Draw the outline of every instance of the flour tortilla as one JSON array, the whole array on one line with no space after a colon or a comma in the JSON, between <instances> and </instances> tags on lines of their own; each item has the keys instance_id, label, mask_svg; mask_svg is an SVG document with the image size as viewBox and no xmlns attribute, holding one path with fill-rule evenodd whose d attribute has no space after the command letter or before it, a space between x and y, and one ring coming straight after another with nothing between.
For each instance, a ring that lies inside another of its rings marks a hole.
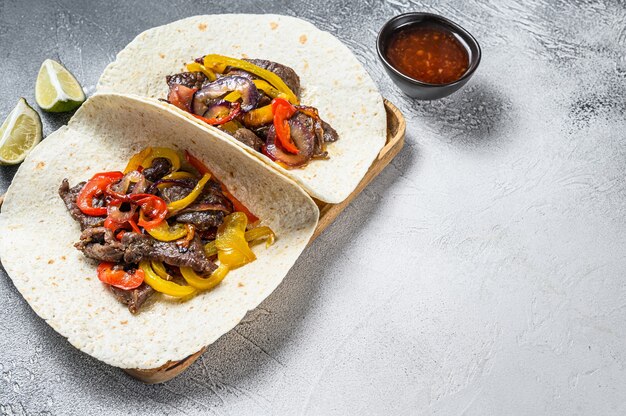
<instances>
[{"instance_id":1,"label":"flour tortilla","mask_svg":"<svg viewBox=\"0 0 626 416\"><path fill-rule=\"evenodd\" d=\"M52 134L36 147L20 167L7 193L0 217L0 260L17 288L34 310L75 347L113 366L143 369L156 368L171 360L183 359L216 340L232 328L278 286L307 244L316 226L319 213L314 201L294 182L280 175L230 142L213 138L212 132L201 126L184 122L181 115L148 100L114 95L96 95L83 104L67 126ZM137 315L132 315L104 286L96 276L96 262L87 258L73 246L80 236L79 225L70 216L57 192L63 178L68 178L72 186L98 172L123 169L131 156L150 144L188 150L205 162L215 175L278 236L275 244L267 249L264 244L253 246L258 260L231 272L218 287L182 303L161 295Z\"/></svg>"},{"instance_id":2,"label":"flour tortilla","mask_svg":"<svg viewBox=\"0 0 626 416\"><path fill-rule=\"evenodd\" d=\"M140 34L118 54L116 60L107 67L99 80L97 91L125 93L154 98L166 98L168 90L165 80L166 75L182 72L186 63L206 54L220 54L239 58L244 57L266 59L292 67L300 77L302 89L301 102L318 108L321 117L332 125L338 132L340 139L328 146L330 160L315 160L303 168L287 170L274 163L267 157L246 147L227 134L215 129L220 137L236 143L283 174L294 179L312 196L325 202L338 203L348 197L361 180L386 141L386 114L381 96L371 78L356 58L344 44L333 36L300 19L276 15L224 14L191 17L148 30ZM192 122L202 123L192 117L188 117Z\"/></svg>"}]
</instances>

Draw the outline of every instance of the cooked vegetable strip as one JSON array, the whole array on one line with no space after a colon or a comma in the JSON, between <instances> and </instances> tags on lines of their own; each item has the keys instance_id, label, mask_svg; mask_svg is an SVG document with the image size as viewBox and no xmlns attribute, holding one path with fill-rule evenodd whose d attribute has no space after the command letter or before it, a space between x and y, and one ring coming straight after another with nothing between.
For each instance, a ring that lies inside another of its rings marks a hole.
<instances>
[{"instance_id":1,"label":"cooked vegetable strip","mask_svg":"<svg viewBox=\"0 0 626 416\"><path fill-rule=\"evenodd\" d=\"M149 195L135 201L141 208L138 225L144 228L148 231L160 225L165 219L168 214L168 209L164 200L154 195ZM147 214L148 218L145 218Z\"/></svg>"},{"instance_id":2,"label":"cooked vegetable strip","mask_svg":"<svg viewBox=\"0 0 626 416\"><path fill-rule=\"evenodd\" d=\"M260 127L267 124L272 123L274 116L271 104L252 110L244 114L242 120L245 125L249 127Z\"/></svg>"},{"instance_id":3,"label":"cooked vegetable strip","mask_svg":"<svg viewBox=\"0 0 626 416\"><path fill-rule=\"evenodd\" d=\"M216 69L219 66L228 66L244 70L268 82L272 85L279 91L286 94L288 100L293 104L299 104L297 97L279 76L272 72L246 61L230 57L223 56L215 54L209 54L204 57L204 67L215 69L218 72L224 72Z\"/></svg>"},{"instance_id":4,"label":"cooked vegetable strip","mask_svg":"<svg viewBox=\"0 0 626 416\"><path fill-rule=\"evenodd\" d=\"M216 286L224 279L229 271L228 267L224 265L220 265L208 278L204 278L198 275L192 268L186 267L181 267L180 270L182 275L185 280L190 286L195 288L199 290L204 290L204 291L213 289Z\"/></svg>"},{"instance_id":5,"label":"cooked vegetable strip","mask_svg":"<svg viewBox=\"0 0 626 416\"><path fill-rule=\"evenodd\" d=\"M145 260L140 262L140 269L144 272L145 278L145 282L155 290L167 295L180 298L194 295L196 293L196 289L190 286L185 286L163 279L153 270L149 261Z\"/></svg>"},{"instance_id":6,"label":"cooked vegetable strip","mask_svg":"<svg viewBox=\"0 0 626 416\"><path fill-rule=\"evenodd\" d=\"M289 120L296 112L298 110L286 100L281 98L277 98L272 101L272 108L274 117L273 122L277 137L282 147L287 151L294 154L298 154L299 150L291 138L291 134Z\"/></svg>"},{"instance_id":7,"label":"cooked vegetable strip","mask_svg":"<svg viewBox=\"0 0 626 416\"><path fill-rule=\"evenodd\" d=\"M260 226L262 227L257 227L250 230L246 231L244 235L247 242L252 242L259 239L267 237L267 245L268 247L273 244L275 239L275 235L273 231L269 227L265 226ZM216 245L215 240L206 243L204 247L206 255L210 257L219 254Z\"/></svg>"},{"instance_id":8,"label":"cooked vegetable strip","mask_svg":"<svg viewBox=\"0 0 626 416\"><path fill-rule=\"evenodd\" d=\"M216 76L214 72L203 65L197 62L191 62L186 65L187 70L191 72L202 72L209 80L210 81L214 81L216 80Z\"/></svg>"},{"instance_id":9,"label":"cooked vegetable strip","mask_svg":"<svg viewBox=\"0 0 626 416\"><path fill-rule=\"evenodd\" d=\"M147 147L136 154L132 156L124 170L124 174L131 173L129 172L136 171L140 167L142 163L152 152L152 147Z\"/></svg>"},{"instance_id":10,"label":"cooked vegetable strip","mask_svg":"<svg viewBox=\"0 0 626 416\"><path fill-rule=\"evenodd\" d=\"M276 237L275 234L271 228L266 226L262 226L251 229L245 232L245 237L246 241L251 242L263 238L267 237L267 245L268 247L274 243Z\"/></svg>"},{"instance_id":11,"label":"cooked vegetable strip","mask_svg":"<svg viewBox=\"0 0 626 416\"><path fill-rule=\"evenodd\" d=\"M171 162L172 166L172 170L175 172L179 170L181 162L178 153L172 149L160 147L154 147L150 153L140 164L145 168L149 167L154 159L159 158L166 158Z\"/></svg>"},{"instance_id":12,"label":"cooked vegetable strip","mask_svg":"<svg viewBox=\"0 0 626 416\"><path fill-rule=\"evenodd\" d=\"M134 289L140 286L144 280L144 273L140 268L131 273L121 268L115 268L115 264L111 262L101 262L98 267L97 272L99 280L110 285L121 289L128 290Z\"/></svg>"},{"instance_id":13,"label":"cooked vegetable strip","mask_svg":"<svg viewBox=\"0 0 626 416\"><path fill-rule=\"evenodd\" d=\"M152 268L155 272L158 275L162 278L166 280L172 280L172 276L170 276L166 269L164 265L161 261L152 260L151 263Z\"/></svg>"},{"instance_id":14,"label":"cooked vegetable strip","mask_svg":"<svg viewBox=\"0 0 626 416\"><path fill-rule=\"evenodd\" d=\"M184 171L176 171L178 172L174 172L167 175L162 178L164 180L175 180L191 178L195 178L195 177L192 173Z\"/></svg>"},{"instance_id":15,"label":"cooked vegetable strip","mask_svg":"<svg viewBox=\"0 0 626 416\"><path fill-rule=\"evenodd\" d=\"M242 212L235 212L225 217L223 222L218 229L217 235L215 241L216 246L220 263L225 265L232 269L239 267L255 260L256 256L249 246L245 238L245 232L247 224L247 218Z\"/></svg>"},{"instance_id":16,"label":"cooked vegetable strip","mask_svg":"<svg viewBox=\"0 0 626 416\"><path fill-rule=\"evenodd\" d=\"M184 237L188 234L187 229L183 224L177 223L175 225L171 226L168 225L167 221L162 221L160 224L150 229L145 229L151 236L160 241L166 241L164 242L174 241Z\"/></svg>"},{"instance_id":17,"label":"cooked vegetable strip","mask_svg":"<svg viewBox=\"0 0 626 416\"><path fill-rule=\"evenodd\" d=\"M261 90L270 97L273 98L277 98L275 97L281 96L286 99L287 99L287 95L280 91L275 88L267 82L263 80L253 80L253 82L257 88Z\"/></svg>"},{"instance_id":18,"label":"cooked vegetable strip","mask_svg":"<svg viewBox=\"0 0 626 416\"><path fill-rule=\"evenodd\" d=\"M99 207L93 207L93 199L102 195L108 186L114 182L121 179L124 175L120 172L107 172L109 173L96 174L91 180L87 182L78 195L76 202L77 206L84 214L92 216L102 216L107 215L107 209L105 206Z\"/></svg>"},{"instance_id":19,"label":"cooked vegetable strip","mask_svg":"<svg viewBox=\"0 0 626 416\"><path fill-rule=\"evenodd\" d=\"M181 210L185 208L194 202L200 195L203 191L204 187L211 177L211 174L205 173L191 192L185 197L179 200L171 202L167 206L168 211L170 211L170 214Z\"/></svg>"}]
</instances>

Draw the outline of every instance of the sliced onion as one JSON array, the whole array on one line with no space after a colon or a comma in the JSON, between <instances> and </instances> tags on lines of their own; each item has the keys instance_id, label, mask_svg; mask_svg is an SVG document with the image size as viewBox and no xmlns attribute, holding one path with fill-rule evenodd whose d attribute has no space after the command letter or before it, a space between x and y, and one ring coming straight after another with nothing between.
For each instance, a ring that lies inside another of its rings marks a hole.
<instances>
[{"instance_id":1,"label":"sliced onion","mask_svg":"<svg viewBox=\"0 0 626 416\"><path fill-rule=\"evenodd\" d=\"M115 223L122 224L132 219L136 212L137 206L131 203L125 203L131 206L129 211L123 211L120 209L124 202L120 200L114 200L109 203L107 210L108 215Z\"/></svg>"},{"instance_id":2,"label":"sliced onion","mask_svg":"<svg viewBox=\"0 0 626 416\"><path fill-rule=\"evenodd\" d=\"M224 76L205 86L194 94L192 109L195 114L202 116L206 113L209 108L208 103L212 100L223 96L231 91L239 91L242 97L242 101L241 105L242 111L246 112L255 108L259 100L260 95L254 83L249 79L239 76Z\"/></svg>"},{"instance_id":3,"label":"sliced onion","mask_svg":"<svg viewBox=\"0 0 626 416\"><path fill-rule=\"evenodd\" d=\"M313 129L308 128L295 117L289 120L291 138L300 152L297 154L292 154L287 152L281 148L279 143L276 142L276 133L273 124L268 131L265 152L269 157L293 167L301 166L307 163L314 154L316 142L316 137Z\"/></svg>"},{"instance_id":4,"label":"sliced onion","mask_svg":"<svg viewBox=\"0 0 626 416\"><path fill-rule=\"evenodd\" d=\"M128 173L116 184L112 185L111 188L113 191L119 194L136 193L143 193L147 187L147 183L145 178L143 174L136 170ZM135 184L133 187L131 192L129 192L131 183Z\"/></svg>"}]
</instances>

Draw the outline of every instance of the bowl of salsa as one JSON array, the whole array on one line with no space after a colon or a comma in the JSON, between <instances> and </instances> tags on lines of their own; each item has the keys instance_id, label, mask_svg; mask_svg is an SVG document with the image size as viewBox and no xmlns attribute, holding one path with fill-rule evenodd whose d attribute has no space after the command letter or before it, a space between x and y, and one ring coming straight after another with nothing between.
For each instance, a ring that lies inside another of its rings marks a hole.
<instances>
[{"instance_id":1,"label":"bowl of salsa","mask_svg":"<svg viewBox=\"0 0 626 416\"><path fill-rule=\"evenodd\" d=\"M377 40L377 53L385 69L391 78L403 92L412 97L424 100L438 99L451 94L461 88L471 77L480 63L481 49L475 38L461 26L439 15L428 13L415 12L402 14L391 19L380 30Z\"/></svg>"}]
</instances>

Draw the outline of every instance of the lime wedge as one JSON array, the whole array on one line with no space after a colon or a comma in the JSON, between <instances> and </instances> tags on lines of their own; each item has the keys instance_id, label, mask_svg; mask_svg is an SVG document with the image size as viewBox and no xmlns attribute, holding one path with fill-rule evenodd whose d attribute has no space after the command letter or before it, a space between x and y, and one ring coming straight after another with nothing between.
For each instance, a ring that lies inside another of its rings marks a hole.
<instances>
[{"instance_id":1,"label":"lime wedge","mask_svg":"<svg viewBox=\"0 0 626 416\"><path fill-rule=\"evenodd\" d=\"M50 59L46 59L42 64L37 77L35 88L35 96L37 104L45 111L52 112L61 112L70 111L81 105L85 100L85 95L80 85L74 76L64 67L59 63Z\"/></svg>"},{"instance_id":2,"label":"lime wedge","mask_svg":"<svg viewBox=\"0 0 626 416\"><path fill-rule=\"evenodd\" d=\"M14 165L22 162L30 151L42 140L42 124L38 113L31 107L28 104L24 98L20 98L15 108L10 112L8 116L0 127L0 165Z\"/></svg>"}]
</instances>

